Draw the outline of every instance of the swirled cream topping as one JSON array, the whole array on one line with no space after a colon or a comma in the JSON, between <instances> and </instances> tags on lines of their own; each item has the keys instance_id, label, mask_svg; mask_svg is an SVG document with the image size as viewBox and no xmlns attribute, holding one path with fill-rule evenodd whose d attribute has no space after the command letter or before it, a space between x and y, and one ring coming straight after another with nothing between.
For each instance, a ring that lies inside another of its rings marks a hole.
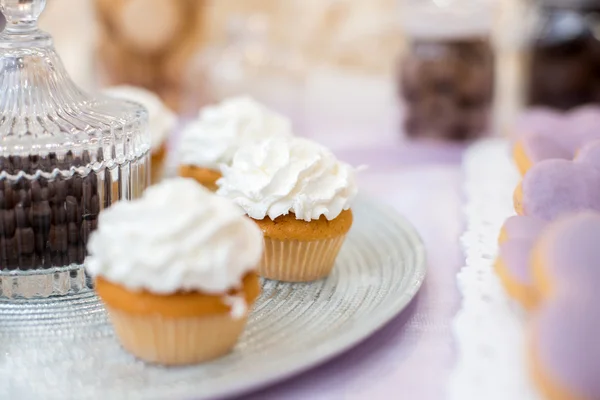
<instances>
[{"instance_id":1,"label":"swirled cream topping","mask_svg":"<svg viewBox=\"0 0 600 400\"><path fill-rule=\"evenodd\" d=\"M89 255L86 260L86 267L92 276L99 276L132 290L146 290L159 294L169 294L181 290L199 291L210 294L223 294L233 288L240 287L244 276L258 264L263 250L263 237L259 228L228 200L217 196L190 179L176 178L148 188L139 200L119 202L101 213L97 230L92 234L88 243Z\"/></svg>"},{"instance_id":2,"label":"swirled cream topping","mask_svg":"<svg viewBox=\"0 0 600 400\"><path fill-rule=\"evenodd\" d=\"M287 138L277 137L254 145L241 148L235 155L231 166L222 166L223 177L218 181L219 189L217 193L232 200L254 219L274 218L294 212L296 218L308 221L318 219L323 215L329 220L336 218L342 211L350 208L357 193L354 168L347 164L339 161L328 149L312 141L301 138Z\"/></svg>"},{"instance_id":3,"label":"swirled cream topping","mask_svg":"<svg viewBox=\"0 0 600 400\"><path fill-rule=\"evenodd\" d=\"M151 137L151 148L157 151L165 141L168 135L174 128L177 120L176 116L162 101L156 94L140 87L122 85L124 86L117 86L105 89L103 93L109 96L138 103L142 105L147 109L149 116L149 126Z\"/></svg>"},{"instance_id":4,"label":"swirled cream topping","mask_svg":"<svg viewBox=\"0 0 600 400\"><path fill-rule=\"evenodd\" d=\"M264 140L272 136L292 136L291 124L289 120L248 97L236 97L224 101L218 105L206 107L200 111L199 118L187 124L182 134L180 146L180 163L184 165L192 165L217 170L221 164L230 164L236 151L241 147Z\"/></svg>"}]
</instances>

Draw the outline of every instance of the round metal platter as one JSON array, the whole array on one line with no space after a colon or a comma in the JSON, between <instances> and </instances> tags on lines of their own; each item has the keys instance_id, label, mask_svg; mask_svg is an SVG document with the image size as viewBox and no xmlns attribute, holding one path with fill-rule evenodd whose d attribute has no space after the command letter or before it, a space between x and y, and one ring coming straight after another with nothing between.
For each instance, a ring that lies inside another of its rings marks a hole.
<instances>
[{"instance_id":1,"label":"round metal platter","mask_svg":"<svg viewBox=\"0 0 600 400\"><path fill-rule=\"evenodd\" d=\"M233 352L215 361L197 366L170 368L145 364L127 353L119 346L101 303L92 291L75 295L40 300L0 301L0 398L89 399L200 399L229 396L264 386L308 369L344 351L367 337L403 310L418 291L425 276L426 264L424 246L413 228L395 212L361 197L353 209L355 222L338 258L334 271L326 280L305 284L293 284L263 281L263 293L255 305L246 329Z\"/></svg>"}]
</instances>

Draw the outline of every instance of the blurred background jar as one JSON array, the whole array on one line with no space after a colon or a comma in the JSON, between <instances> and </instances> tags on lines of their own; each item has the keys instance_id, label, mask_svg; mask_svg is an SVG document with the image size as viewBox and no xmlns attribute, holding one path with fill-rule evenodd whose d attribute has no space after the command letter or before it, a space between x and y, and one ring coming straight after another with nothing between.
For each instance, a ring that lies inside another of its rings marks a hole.
<instances>
[{"instance_id":1,"label":"blurred background jar","mask_svg":"<svg viewBox=\"0 0 600 400\"><path fill-rule=\"evenodd\" d=\"M257 0L241 2L237 0L215 0L207 9L206 20L208 44L203 51L198 52L186 72L187 87L193 92L204 90L210 102L216 102L233 95L245 93L291 118L297 133L319 136L321 142L327 142L328 132L342 130L350 132L349 128L370 124L370 130L382 119L371 109L387 110L388 103L393 108L393 87L390 79L400 43L397 14L397 0ZM193 88L199 82L204 88Z\"/></svg>"},{"instance_id":2,"label":"blurred background jar","mask_svg":"<svg viewBox=\"0 0 600 400\"><path fill-rule=\"evenodd\" d=\"M399 67L399 90L403 114L403 131L408 138L430 138L454 140L468 140L477 138L488 132L494 87L494 54L491 39L494 5L493 0L402 0L401 5L401 19L406 43Z\"/></svg>"},{"instance_id":3,"label":"blurred background jar","mask_svg":"<svg viewBox=\"0 0 600 400\"><path fill-rule=\"evenodd\" d=\"M156 92L182 114L193 114L202 105L216 102L233 95L246 94L291 117L298 131L326 129L314 126L316 120L339 119L339 114L356 116L366 109L365 103L394 107L391 80L385 82L385 96L380 82L370 85L373 79L391 76L400 41L396 0L93 0L99 22L97 59L104 76L102 85L126 83L146 87ZM364 120L382 119L372 112ZM370 92L378 92L371 98L360 98ZM323 116L325 110L331 115Z\"/></svg>"},{"instance_id":4,"label":"blurred background jar","mask_svg":"<svg viewBox=\"0 0 600 400\"><path fill-rule=\"evenodd\" d=\"M291 32L284 36L279 34L284 3L276 0L251 0L242 2L233 0L210 1L205 20L206 46L196 52L188 64L181 69L186 89L183 100L189 110L197 109L198 105L193 102L194 94L203 93L205 103L215 103L232 96L247 94L277 111L296 119L300 113L304 78L306 69L305 58L300 49L292 41Z\"/></svg>"},{"instance_id":5,"label":"blurred background jar","mask_svg":"<svg viewBox=\"0 0 600 400\"><path fill-rule=\"evenodd\" d=\"M157 93L174 109L180 109L182 93L185 89L182 74L183 68L198 51L203 48L206 37L205 13L207 1L203 0L94 0L95 12L99 23L98 36L97 61L103 77L101 84L106 85L128 84L147 88Z\"/></svg>"},{"instance_id":6,"label":"blurred background jar","mask_svg":"<svg viewBox=\"0 0 600 400\"><path fill-rule=\"evenodd\" d=\"M497 22L494 36L499 59L498 76L498 89L503 92L497 99L498 128L506 135L510 135L516 119L529 108L543 107L561 111L566 111L585 104L600 103L600 0L506 0L501 3L500 17Z\"/></svg>"},{"instance_id":7,"label":"blurred background jar","mask_svg":"<svg viewBox=\"0 0 600 400\"><path fill-rule=\"evenodd\" d=\"M583 104L600 102L600 0L541 0L537 2L538 12L537 26L531 39L531 63L528 70L529 77L526 94L526 104L532 106L547 106L561 110L567 110Z\"/></svg>"}]
</instances>

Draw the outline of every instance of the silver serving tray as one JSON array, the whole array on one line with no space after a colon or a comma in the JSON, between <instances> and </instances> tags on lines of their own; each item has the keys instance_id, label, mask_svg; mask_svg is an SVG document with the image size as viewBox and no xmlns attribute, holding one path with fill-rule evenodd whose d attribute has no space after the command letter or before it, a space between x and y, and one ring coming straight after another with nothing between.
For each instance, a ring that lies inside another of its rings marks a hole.
<instances>
[{"instance_id":1,"label":"silver serving tray","mask_svg":"<svg viewBox=\"0 0 600 400\"><path fill-rule=\"evenodd\" d=\"M36 300L0 301L0 398L5 399L182 399L202 399L235 395L273 383L321 363L363 340L404 309L417 292L424 278L426 267L424 246L414 229L401 217L392 211L361 197L354 208L355 222L331 276L324 280L307 284L290 284L267 281L263 282L263 292L252 313L246 330L234 351L221 359L198 366L170 368L144 364L121 349L108 322L103 306L92 291L67 296Z\"/></svg>"}]
</instances>

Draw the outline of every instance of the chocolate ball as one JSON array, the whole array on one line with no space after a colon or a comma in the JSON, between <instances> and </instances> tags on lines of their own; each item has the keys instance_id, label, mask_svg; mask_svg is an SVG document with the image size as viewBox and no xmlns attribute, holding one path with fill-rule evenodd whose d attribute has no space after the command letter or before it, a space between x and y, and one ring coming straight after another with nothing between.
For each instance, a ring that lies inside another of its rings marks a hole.
<instances>
[{"instance_id":1,"label":"chocolate ball","mask_svg":"<svg viewBox=\"0 0 600 400\"><path fill-rule=\"evenodd\" d=\"M17 246L19 253L24 254L32 254L35 250L35 236L34 232L32 228L18 228L15 235Z\"/></svg>"},{"instance_id":2,"label":"chocolate ball","mask_svg":"<svg viewBox=\"0 0 600 400\"><path fill-rule=\"evenodd\" d=\"M67 251L68 247L68 236L67 229L66 225L53 225L49 232L49 236L48 241L50 249L55 252L63 252Z\"/></svg>"}]
</instances>

